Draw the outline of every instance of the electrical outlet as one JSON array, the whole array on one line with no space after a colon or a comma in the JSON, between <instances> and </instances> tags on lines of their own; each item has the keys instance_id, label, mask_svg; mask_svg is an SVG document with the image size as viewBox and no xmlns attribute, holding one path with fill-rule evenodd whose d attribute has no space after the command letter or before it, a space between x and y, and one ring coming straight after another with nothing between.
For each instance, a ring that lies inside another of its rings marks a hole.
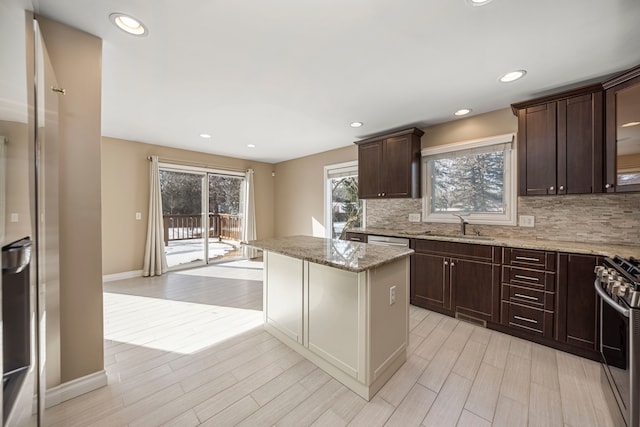
<instances>
[{"instance_id":1,"label":"electrical outlet","mask_svg":"<svg viewBox=\"0 0 640 427\"><path fill-rule=\"evenodd\" d=\"M519 225L522 227L534 227L534 216L526 215L520 215L519 218Z\"/></svg>"},{"instance_id":2,"label":"electrical outlet","mask_svg":"<svg viewBox=\"0 0 640 427\"><path fill-rule=\"evenodd\" d=\"M396 293L396 287L395 285L390 288L389 297L389 305L393 305L395 303Z\"/></svg>"},{"instance_id":3,"label":"electrical outlet","mask_svg":"<svg viewBox=\"0 0 640 427\"><path fill-rule=\"evenodd\" d=\"M11 213L10 216L10 222L15 223L15 222L19 222L19 214L17 213Z\"/></svg>"},{"instance_id":4,"label":"electrical outlet","mask_svg":"<svg viewBox=\"0 0 640 427\"><path fill-rule=\"evenodd\" d=\"M140 220L142 219L142 215L141 212L136 212L135 214L135 218L136 220Z\"/></svg>"},{"instance_id":5,"label":"electrical outlet","mask_svg":"<svg viewBox=\"0 0 640 427\"><path fill-rule=\"evenodd\" d=\"M421 214L417 213L419 214L409 214L408 217L408 221L411 222L420 222L421 218Z\"/></svg>"}]
</instances>

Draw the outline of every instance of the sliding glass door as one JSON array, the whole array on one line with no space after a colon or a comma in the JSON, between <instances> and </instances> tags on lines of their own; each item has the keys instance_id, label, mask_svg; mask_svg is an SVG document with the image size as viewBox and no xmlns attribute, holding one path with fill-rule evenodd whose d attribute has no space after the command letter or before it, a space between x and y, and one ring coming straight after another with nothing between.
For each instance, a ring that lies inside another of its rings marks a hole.
<instances>
[{"instance_id":1,"label":"sliding glass door","mask_svg":"<svg viewBox=\"0 0 640 427\"><path fill-rule=\"evenodd\" d=\"M209 231L208 261L236 258L243 256L240 244L242 236L242 214L244 210L242 204L245 186L245 177L214 173L208 173L208 182Z\"/></svg>"},{"instance_id":2,"label":"sliding glass door","mask_svg":"<svg viewBox=\"0 0 640 427\"><path fill-rule=\"evenodd\" d=\"M203 263L205 258L206 223L203 214L203 189L205 174L181 171L161 169L160 173L163 213L165 251L169 268L197 263Z\"/></svg>"},{"instance_id":3,"label":"sliding glass door","mask_svg":"<svg viewBox=\"0 0 640 427\"><path fill-rule=\"evenodd\" d=\"M218 261L236 259L242 256L240 242L242 234L243 194L245 187L244 174L230 172L210 171L200 168L183 167L163 165L160 172L163 212L165 251L169 268L178 268Z\"/></svg>"}]
</instances>

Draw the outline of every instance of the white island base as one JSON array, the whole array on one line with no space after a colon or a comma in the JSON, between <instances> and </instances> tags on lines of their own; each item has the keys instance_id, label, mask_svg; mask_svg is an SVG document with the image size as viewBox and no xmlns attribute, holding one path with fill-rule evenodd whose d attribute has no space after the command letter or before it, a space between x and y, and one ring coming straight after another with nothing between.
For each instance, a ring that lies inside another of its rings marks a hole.
<instances>
[{"instance_id":1,"label":"white island base","mask_svg":"<svg viewBox=\"0 0 640 427\"><path fill-rule=\"evenodd\" d=\"M264 251L264 329L299 353L366 400L370 400L406 360L409 330L409 257L403 257L373 268L358 272L340 269L272 252Z\"/></svg>"}]
</instances>

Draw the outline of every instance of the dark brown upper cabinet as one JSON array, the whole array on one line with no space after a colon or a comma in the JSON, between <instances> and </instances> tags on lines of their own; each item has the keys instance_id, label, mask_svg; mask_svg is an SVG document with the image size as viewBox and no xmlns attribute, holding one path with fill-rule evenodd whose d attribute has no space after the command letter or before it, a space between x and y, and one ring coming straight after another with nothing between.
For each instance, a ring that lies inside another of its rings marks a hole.
<instances>
[{"instance_id":1,"label":"dark brown upper cabinet","mask_svg":"<svg viewBox=\"0 0 640 427\"><path fill-rule=\"evenodd\" d=\"M518 160L519 196L602 193L603 103L603 93L601 84L596 84L550 96L512 104L512 110L518 118Z\"/></svg>"},{"instance_id":2,"label":"dark brown upper cabinet","mask_svg":"<svg viewBox=\"0 0 640 427\"><path fill-rule=\"evenodd\" d=\"M420 137L425 133L416 127L406 130L363 140L355 142L358 146L358 195L360 199L385 198L417 198L421 196L420 191Z\"/></svg>"},{"instance_id":3,"label":"dark brown upper cabinet","mask_svg":"<svg viewBox=\"0 0 640 427\"><path fill-rule=\"evenodd\" d=\"M605 175L604 192L615 192L640 191L640 65L623 74L602 84L606 90L605 98L606 120L605 129L606 135L605 164Z\"/></svg>"}]
</instances>

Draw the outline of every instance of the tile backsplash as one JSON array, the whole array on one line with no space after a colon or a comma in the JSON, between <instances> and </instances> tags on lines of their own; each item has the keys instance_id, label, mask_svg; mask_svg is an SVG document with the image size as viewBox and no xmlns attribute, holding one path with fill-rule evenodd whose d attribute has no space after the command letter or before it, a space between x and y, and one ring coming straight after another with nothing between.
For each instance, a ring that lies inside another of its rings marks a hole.
<instances>
[{"instance_id":1,"label":"tile backsplash","mask_svg":"<svg viewBox=\"0 0 640 427\"><path fill-rule=\"evenodd\" d=\"M476 228L483 235L499 237L532 238L565 241L592 242L604 242L612 244L627 244L640 245L640 192L627 194L599 194L595 195L518 197L518 215L531 215L535 217L535 227L531 228L516 226L468 225L467 229L470 234ZM426 223L412 223L408 221L409 213L422 213L422 199L385 199L383 200L366 200L366 226L415 231L429 230L442 233L456 233L460 230L458 224Z\"/></svg>"}]
</instances>

